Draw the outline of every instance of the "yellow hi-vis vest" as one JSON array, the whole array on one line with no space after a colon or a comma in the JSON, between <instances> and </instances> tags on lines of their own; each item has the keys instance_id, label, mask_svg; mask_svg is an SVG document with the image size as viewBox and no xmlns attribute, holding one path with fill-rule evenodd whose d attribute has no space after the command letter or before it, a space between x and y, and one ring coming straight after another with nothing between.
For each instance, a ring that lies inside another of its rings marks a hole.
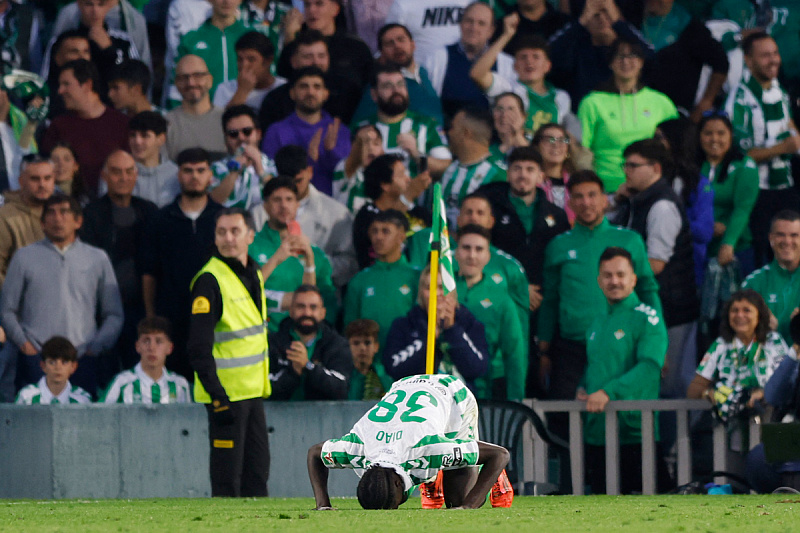
<instances>
[{"instance_id":1,"label":"yellow hi-vis vest","mask_svg":"<svg viewBox=\"0 0 800 533\"><path fill-rule=\"evenodd\" d=\"M191 283L192 289L198 277L206 272L212 274L219 284L223 307L222 316L215 326L213 352L218 377L231 402L255 398L265 398L271 395L271 387L269 376L269 370L267 328L267 307L261 272L257 271L261 289L261 310L260 313L251 296L239 278L228 265L216 257L212 257L195 276ZM194 398L197 403L211 403L210 397L195 374Z\"/></svg>"}]
</instances>

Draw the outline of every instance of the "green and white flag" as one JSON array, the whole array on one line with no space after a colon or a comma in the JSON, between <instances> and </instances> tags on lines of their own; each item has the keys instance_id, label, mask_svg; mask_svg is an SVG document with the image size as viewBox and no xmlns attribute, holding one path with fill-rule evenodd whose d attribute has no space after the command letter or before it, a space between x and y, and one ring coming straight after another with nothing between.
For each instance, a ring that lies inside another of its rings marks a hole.
<instances>
[{"instance_id":1,"label":"green and white flag","mask_svg":"<svg viewBox=\"0 0 800 533\"><path fill-rule=\"evenodd\" d=\"M442 195L441 184L437 183L434 186L433 211L433 226L430 240L432 251L437 244L440 251L439 255L440 273L442 280L443 292L445 295L456 290L456 285L454 276L452 252L450 248L450 240L447 226L446 207Z\"/></svg>"}]
</instances>

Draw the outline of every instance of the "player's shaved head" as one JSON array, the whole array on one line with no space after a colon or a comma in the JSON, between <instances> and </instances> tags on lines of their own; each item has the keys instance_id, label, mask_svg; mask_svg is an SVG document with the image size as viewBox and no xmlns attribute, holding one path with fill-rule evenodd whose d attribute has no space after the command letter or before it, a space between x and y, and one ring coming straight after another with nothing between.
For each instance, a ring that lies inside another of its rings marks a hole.
<instances>
[{"instance_id":1,"label":"player's shaved head","mask_svg":"<svg viewBox=\"0 0 800 533\"><path fill-rule=\"evenodd\" d=\"M371 467L366 470L360 480L357 489L357 497L362 508L370 510L377 509L396 509L405 501L406 497L402 478L392 468L378 467Z\"/></svg>"}]
</instances>

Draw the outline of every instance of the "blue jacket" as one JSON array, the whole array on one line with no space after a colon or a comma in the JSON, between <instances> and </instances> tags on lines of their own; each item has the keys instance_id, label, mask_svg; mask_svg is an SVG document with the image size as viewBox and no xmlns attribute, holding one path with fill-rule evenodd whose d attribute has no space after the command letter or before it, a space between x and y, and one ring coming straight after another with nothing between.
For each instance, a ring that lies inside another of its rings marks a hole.
<instances>
[{"instance_id":1,"label":"blue jacket","mask_svg":"<svg viewBox=\"0 0 800 533\"><path fill-rule=\"evenodd\" d=\"M460 306L456 309L454 326L440 332L434 355L434 368L438 368L445 356L468 386L474 391L474 379L487 374L489 367L489 351L485 336L484 327L466 307ZM408 376L426 373L427 335L427 311L416 304L406 316L395 319L390 328L383 354L383 364L388 374L395 380Z\"/></svg>"}]
</instances>

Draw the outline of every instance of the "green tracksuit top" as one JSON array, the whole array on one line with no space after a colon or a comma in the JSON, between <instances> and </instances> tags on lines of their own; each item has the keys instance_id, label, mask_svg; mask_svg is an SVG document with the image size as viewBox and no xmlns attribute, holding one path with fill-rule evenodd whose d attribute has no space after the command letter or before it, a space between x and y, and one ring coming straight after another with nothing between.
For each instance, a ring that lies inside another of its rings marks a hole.
<instances>
[{"instance_id":1,"label":"green tracksuit top","mask_svg":"<svg viewBox=\"0 0 800 533\"><path fill-rule=\"evenodd\" d=\"M657 91L645 87L634 93L622 95L616 92L593 91L581 101L577 115L581 123L582 131L582 142L594 155L594 169L604 182L607 192L614 192L625 180L625 175L621 165L624 161L623 154L624 148L633 142L652 137L659 122L678 117L678 113L672 101L665 95Z\"/></svg>"},{"instance_id":2,"label":"green tracksuit top","mask_svg":"<svg viewBox=\"0 0 800 533\"><path fill-rule=\"evenodd\" d=\"M378 261L356 274L349 283L345 299L343 321L344 326L357 319L373 319L380 325L379 338L381 349L384 347L387 334L394 320L407 314L416 302L420 269L409 264L405 257L401 256L399 260L393 263ZM374 358L374 365L379 365L381 351Z\"/></svg>"},{"instance_id":3,"label":"green tracksuit top","mask_svg":"<svg viewBox=\"0 0 800 533\"><path fill-rule=\"evenodd\" d=\"M752 237L749 227L749 219L759 193L759 178L756 166L752 159L746 157L740 160L731 162L728 167L726 179L721 184L717 178L720 172L719 165L712 168L708 161L704 162L701 168L701 173L709 178L714 195L713 205L714 221L723 223L726 227L725 233L720 237L713 238L708 247L708 257L715 257L718 253L720 246L726 244L734 247L735 251L740 251L751 247Z\"/></svg>"},{"instance_id":4,"label":"green tracksuit top","mask_svg":"<svg viewBox=\"0 0 800 533\"><path fill-rule=\"evenodd\" d=\"M217 85L224 82L237 79L238 71L236 60L235 44L241 36L252 29L237 19L232 25L222 30L211 24L211 19L208 19L197 29L186 34L181 38L177 54L178 60L189 53L199 56L205 61L213 80L210 96L212 100Z\"/></svg>"},{"instance_id":5,"label":"green tracksuit top","mask_svg":"<svg viewBox=\"0 0 800 533\"><path fill-rule=\"evenodd\" d=\"M598 314L587 331L587 368L583 379L586 392L590 394L603 389L611 400L635 400L658 399L661 369L664 363L668 343L666 326L659 313L648 305L641 303L635 292L622 301L611 305L607 303L605 311ZM619 417L619 444L635 444L641 442L641 416L639 412L620 412ZM585 413L584 438L586 443L598 446L605 446L605 413ZM656 423L656 439L658 439L658 427Z\"/></svg>"},{"instance_id":6,"label":"green tracksuit top","mask_svg":"<svg viewBox=\"0 0 800 533\"><path fill-rule=\"evenodd\" d=\"M558 326L561 337L581 343L585 342L586 332L594 317L605 313L607 303L597 283L599 257L607 247L614 246L624 247L633 257L634 270L638 278L636 292L641 300L657 310L661 315L661 304L658 295L658 284L651 269L643 240L636 232L615 226L605 219L593 230L576 222L573 229L554 238L548 245L545 251L543 301L539 311L538 338L542 341L552 341Z\"/></svg>"},{"instance_id":7,"label":"green tracksuit top","mask_svg":"<svg viewBox=\"0 0 800 533\"><path fill-rule=\"evenodd\" d=\"M529 297L527 276L524 269L516 258L490 244L491 256L489 262L484 268L484 275L493 279L499 284L503 280L508 287L508 295L515 304L524 335L528 339L529 321ZM431 228L426 228L417 232L406 241L406 253L410 263L422 269L427 264L430 247L430 240ZM451 250L455 250L457 244L451 235ZM454 270L458 271L458 265L454 255Z\"/></svg>"},{"instance_id":8,"label":"green tracksuit top","mask_svg":"<svg viewBox=\"0 0 800 533\"><path fill-rule=\"evenodd\" d=\"M506 400L520 400L524 398L528 361L526 349L527 345L515 306L508 296L508 287L503 280L496 280L484 274L483 278L469 289L465 279L459 275L456 280L456 287L459 303L467 308L484 325L486 340L489 347L490 363L488 376L476 379L476 398L491 398L491 380L506 377Z\"/></svg>"},{"instance_id":9,"label":"green tracksuit top","mask_svg":"<svg viewBox=\"0 0 800 533\"><path fill-rule=\"evenodd\" d=\"M778 332L787 342L791 342L790 326L791 314L794 309L800 305L800 267L791 272L778 265L777 260L773 260L771 263L751 273L742 283L742 287L753 289L763 297L768 307L778 320Z\"/></svg>"},{"instance_id":10,"label":"green tracksuit top","mask_svg":"<svg viewBox=\"0 0 800 533\"><path fill-rule=\"evenodd\" d=\"M276 332L280 323L289 313L279 310L283 292L291 292L301 285L305 267L297 257L292 256L276 267L272 274L265 281L264 286L266 290L269 315L269 327L270 331ZM324 252L316 246L312 245L316 274L316 285L320 289L326 309L326 318L330 324L334 324L339 311L339 305L335 287L332 281L332 267L330 261ZM253 243L249 246L248 253L260 266L264 265L280 246L281 241L279 232L271 228L267 223L256 235Z\"/></svg>"}]
</instances>

